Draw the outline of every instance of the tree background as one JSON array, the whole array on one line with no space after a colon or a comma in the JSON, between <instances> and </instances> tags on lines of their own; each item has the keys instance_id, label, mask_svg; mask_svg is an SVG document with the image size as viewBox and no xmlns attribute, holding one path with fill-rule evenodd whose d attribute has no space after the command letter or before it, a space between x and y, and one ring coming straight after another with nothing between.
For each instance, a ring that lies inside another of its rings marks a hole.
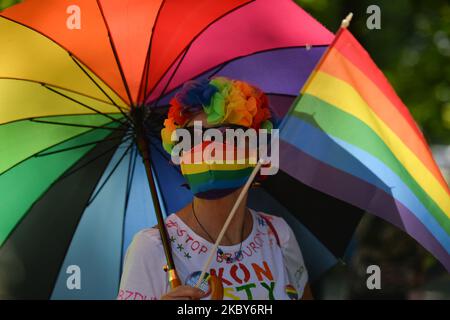
<instances>
[{"instance_id":1,"label":"tree background","mask_svg":"<svg viewBox=\"0 0 450 320\"><path fill-rule=\"evenodd\" d=\"M430 144L450 144L450 41L449 37L450 25L450 3L445 0L419 1L413 0L301 0L295 1L332 32L338 31L341 21L349 12L353 12L354 16L349 29L367 50L377 64L387 77L399 96L408 107L414 118L420 126ZM366 21L369 16L366 12L369 5L378 5L381 10L381 30L369 30L366 26Z\"/></svg>"},{"instance_id":2,"label":"tree background","mask_svg":"<svg viewBox=\"0 0 450 320\"><path fill-rule=\"evenodd\" d=\"M421 128L425 137L435 153L435 157L447 179L450 179L450 46L450 3L446 0L419 1L412 0L294 0L332 32L337 31L343 18L350 12L355 13L349 29L366 49L386 76ZM347 257L320 280L312 285L316 298L328 299L365 298L394 298L417 299L431 298L450 299L450 277L443 267L412 238L382 220L371 215L366 215L357 229L353 242L348 251ZM382 290L368 290L366 286L366 267L371 264L380 265L382 273ZM381 29L369 30L365 24L369 16L366 9L371 5L377 5L381 10ZM0 10L21 1L15 0L0 0Z\"/></svg>"}]
</instances>

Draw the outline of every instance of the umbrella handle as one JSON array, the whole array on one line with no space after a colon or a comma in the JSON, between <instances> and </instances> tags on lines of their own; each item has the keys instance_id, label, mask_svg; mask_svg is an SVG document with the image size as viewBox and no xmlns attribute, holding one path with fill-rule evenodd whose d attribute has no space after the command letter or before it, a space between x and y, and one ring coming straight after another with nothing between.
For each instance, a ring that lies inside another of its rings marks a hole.
<instances>
[{"instance_id":1,"label":"umbrella handle","mask_svg":"<svg viewBox=\"0 0 450 320\"><path fill-rule=\"evenodd\" d=\"M173 289L181 285L181 282L179 278L175 269L176 268L169 269L169 268L166 264L163 268L166 273L167 271L168 277L168 281L171 288Z\"/></svg>"}]
</instances>

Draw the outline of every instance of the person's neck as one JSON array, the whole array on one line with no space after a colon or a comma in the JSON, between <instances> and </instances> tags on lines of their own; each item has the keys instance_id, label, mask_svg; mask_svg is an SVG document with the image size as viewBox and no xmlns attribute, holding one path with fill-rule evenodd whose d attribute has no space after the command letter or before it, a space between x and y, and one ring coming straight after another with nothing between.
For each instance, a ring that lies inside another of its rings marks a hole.
<instances>
[{"instance_id":1,"label":"person's neck","mask_svg":"<svg viewBox=\"0 0 450 320\"><path fill-rule=\"evenodd\" d=\"M201 224L207 231L214 241L216 240L230 213L242 189L240 189L220 199L208 200L194 197L193 204L196 216ZM220 244L225 245L231 245L239 243L248 236L252 229L252 220L250 215L246 206L247 194L239 206ZM242 229L244 225L244 231Z\"/></svg>"}]
</instances>

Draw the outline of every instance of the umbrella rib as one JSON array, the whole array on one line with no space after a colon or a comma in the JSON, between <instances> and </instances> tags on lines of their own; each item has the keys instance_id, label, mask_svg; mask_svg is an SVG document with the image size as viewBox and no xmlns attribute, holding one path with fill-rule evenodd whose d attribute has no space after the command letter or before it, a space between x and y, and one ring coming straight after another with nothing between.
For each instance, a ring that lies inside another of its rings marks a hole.
<instances>
[{"instance_id":1,"label":"umbrella rib","mask_svg":"<svg viewBox=\"0 0 450 320\"><path fill-rule=\"evenodd\" d=\"M129 168L131 165L131 175L128 180L126 198L126 204L125 209L127 209L128 202L131 189L132 182L133 180L135 167L136 165L137 154L137 150L135 147L133 150L134 152L132 158L131 156L130 159L130 163ZM133 159L132 161L131 158ZM131 164L132 162L132 166Z\"/></svg>"},{"instance_id":2,"label":"umbrella rib","mask_svg":"<svg viewBox=\"0 0 450 320\"><path fill-rule=\"evenodd\" d=\"M144 79L145 77L143 95L144 99L143 102L145 103L146 98L146 94L148 87L149 75L150 67L150 63L152 51L152 46L155 30L163 7L166 1L167 0L163 0L159 8L156 16L154 25L152 27L152 32L150 37L150 41L148 47L146 58L146 62L144 71L143 76Z\"/></svg>"},{"instance_id":3,"label":"umbrella rib","mask_svg":"<svg viewBox=\"0 0 450 320\"><path fill-rule=\"evenodd\" d=\"M112 137L114 138L109 138L95 141L79 145L71 147L65 148L58 150L49 152L39 153L33 156L36 157L41 157L58 153L72 150L88 146L95 144L103 143L108 141L119 140L117 139L122 139L122 137Z\"/></svg>"},{"instance_id":4,"label":"umbrella rib","mask_svg":"<svg viewBox=\"0 0 450 320\"><path fill-rule=\"evenodd\" d=\"M101 191L108 181L112 175L116 170L122 161L125 157L128 152L134 144L132 143L130 143L130 144L120 158L111 171L102 183L95 193L88 202L86 206L87 207L92 203Z\"/></svg>"},{"instance_id":5,"label":"umbrella rib","mask_svg":"<svg viewBox=\"0 0 450 320\"><path fill-rule=\"evenodd\" d=\"M66 113L62 114L55 113L57 114L48 114L23 118L21 118L2 123L0 123L0 126L6 125L18 122L25 121L29 121L42 122L47 120L39 120L37 119L48 118L55 118L69 116L91 116L94 114L92 113ZM60 124L60 122L56 122L55 124Z\"/></svg>"},{"instance_id":6,"label":"umbrella rib","mask_svg":"<svg viewBox=\"0 0 450 320\"><path fill-rule=\"evenodd\" d=\"M232 13L256 1L257 0L250 0L250 1L243 3L224 13L220 16L216 18L208 24L194 36L180 53L172 62L168 68L165 70L170 70L170 69L185 50L193 43L210 27L220 20ZM147 96L144 95L144 102L149 97L150 97L152 93L165 76L166 72L164 72L155 83L154 85Z\"/></svg>"},{"instance_id":7,"label":"umbrella rib","mask_svg":"<svg viewBox=\"0 0 450 320\"><path fill-rule=\"evenodd\" d=\"M94 129L90 130L89 130L79 133L57 142L46 147L42 150L36 152L28 156L14 164L2 172L0 172L0 176L1 176L6 173L25 162L26 161L31 159L37 153L45 151L69 141L75 138L78 138L91 133L92 132L96 130ZM111 124L112 122L108 123Z\"/></svg>"},{"instance_id":8,"label":"umbrella rib","mask_svg":"<svg viewBox=\"0 0 450 320\"><path fill-rule=\"evenodd\" d=\"M137 149L133 147L133 152L130 158L128 169L127 185L126 192L125 205L124 209L125 211L124 216L125 216L128 205L129 197L131 189L132 182L133 180L135 167L136 163L137 153Z\"/></svg>"},{"instance_id":9,"label":"umbrella rib","mask_svg":"<svg viewBox=\"0 0 450 320\"><path fill-rule=\"evenodd\" d=\"M220 67L210 75L209 74L208 79L210 79L220 72L222 70L223 70L224 67L229 64L230 61L228 61L223 63L222 63Z\"/></svg>"},{"instance_id":10,"label":"umbrella rib","mask_svg":"<svg viewBox=\"0 0 450 320\"><path fill-rule=\"evenodd\" d=\"M166 83L162 91L159 95L157 100L156 101L153 105L154 108L157 104L158 104L160 100L164 95L170 83L174 77L183 61L187 54L191 46L190 44L186 49L183 55L177 65L175 69Z\"/></svg>"},{"instance_id":11,"label":"umbrella rib","mask_svg":"<svg viewBox=\"0 0 450 320\"><path fill-rule=\"evenodd\" d=\"M151 140L153 139L149 139L150 144L154 146L157 152L165 159L170 163L173 164L172 160L168 156L164 151L160 150L160 149L156 143ZM171 166L176 170L181 173L181 170L175 165Z\"/></svg>"},{"instance_id":12,"label":"umbrella rib","mask_svg":"<svg viewBox=\"0 0 450 320\"><path fill-rule=\"evenodd\" d=\"M73 55L73 53L61 43L51 38L47 35L38 30L23 23L17 20L3 16L0 15L0 18L11 21L11 22L16 23L22 26L23 27L33 31L39 34L60 47L65 50L68 54ZM98 77L100 78L99 75L88 67L86 68L90 70L90 71ZM100 100L98 98L90 97L84 94L81 95L98 100ZM121 96L117 91L113 90L120 98ZM79 59L82 64L87 65L81 60L83 59ZM36 82L38 83L42 83L38 81L26 80L29 81ZM69 90L70 89L60 88L65 90ZM80 94L82 93L80 93L73 91L71 91ZM52 86L57 87L56 85L52 85ZM107 102L103 101L101 101L105 103Z\"/></svg>"},{"instance_id":13,"label":"umbrella rib","mask_svg":"<svg viewBox=\"0 0 450 320\"><path fill-rule=\"evenodd\" d=\"M111 35L110 29L105 17L102 6L101 5L99 1L100 0L96 0L97 5L100 11L101 17L102 15L103 22L106 28L109 40L119 71L120 75L121 75L122 81L125 87L128 98L131 106L133 106L133 102L130 91L124 72L120 63L115 45Z\"/></svg>"},{"instance_id":14,"label":"umbrella rib","mask_svg":"<svg viewBox=\"0 0 450 320\"><path fill-rule=\"evenodd\" d=\"M38 123L51 124L55 125L59 125L75 127L93 128L96 129L103 129L115 131L127 131L127 129L118 128L114 128L105 126L101 126L87 125L82 124L57 122L53 121L42 120L38 120L34 118L32 118L27 120Z\"/></svg>"},{"instance_id":15,"label":"umbrella rib","mask_svg":"<svg viewBox=\"0 0 450 320\"><path fill-rule=\"evenodd\" d=\"M300 45L302 46L298 46L282 47L269 49L257 51L246 55L239 56L223 62L222 64L228 64L232 62L236 61L240 59L247 58L253 55L282 50L291 49L306 48L306 45ZM194 79L206 74L207 73L217 68L217 65L198 73L194 76L190 79ZM167 95L175 91L180 88L183 84L183 83L169 90L166 94ZM315 48L328 47L328 45L312 45L311 48ZM147 94L146 101L151 94L151 93L148 96ZM157 84L163 79L161 78ZM172 67L174 63L172 63L171 67ZM155 85L155 89L156 87L158 85Z\"/></svg>"},{"instance_id":16,"label":"umbrella rib","mask_svg":"<svg viewBox=\"0 0 450 320\"><path fill-rule=\"evenodd\" d=\"M113 100L111 96L106 93L106 92L91 75L87 72L75 58L70 52L69 54L70 56L74 62L82 71L95 85L111 102L121 113L124 117L126 117L131 123L131 118L125 113L123 109L128 110L117 105L117 103Z\"/></svg>"},{"instance_id":17,"label":"umbrella rib","mask_svg":"<svg viewBox=\"0 0 450 320\"><path fill-rule=\"evenodd\" d=\"M107 154L112 150L116 148L121 144L131 138L129 137L122 141L110 147L98 155L94 157L79 167L73 170L66 173L60 177L60 180L64 179L68 177L85 167L93 162L98 159L106 155Z\"/></svg>"},{"instance_id":18,"label":"umbrella rib","mask_svg":"<svg viewBox=\"0 0 450 320\"><path fill-rule=\"evenodd\" d=\"M137 157L137 148L133 148L133 153L130 158L128 175L126 192L124 210L124 216L122 226L122 243L124 242L125 234L125 227L127 211L131 192L131 189L134 177ZM119 279L120 282L120 278L122 274L123 269L123 265L121 262L120 266ZM121 257L120 261L122 262L123 260L124 252L124 248L121 248Z\"/></svg>"},{"instance_id":19,"label":"umbrella rib","mask_svg":"<svg viewBox=\"0 0 450 320\"><path fill-rule=\"evenodd\" d=\"M101 99L98 97L91 96L86 93L83 93L69 88L56 85L52 83L35 80L22 78L10 77L1 77L0 75L0 80L12 80L28 82L38 84L40 85L45 84L54 88L55 88L72 93L73 93L80 96L85 97L89 99L95 100L101 103L107 104L113 106L113 104L106 100Z\"/></svg>"},{"instance_id":20,"label":"umbrella rib","mask_svg":"<svg viewBox=\"0 0 450 320\"><path fill-rule=\"evenodd\" d=\"M147 50L144 66L144 70L142 76L141 83L139 87L138 101L142 101L143 104L145 104L145 96L145 92L147 89L148 78L149 60L149 54Z\"/></svg>"},{"instance_id":21,"label":"umbrella rib","mask_svg":"<svg viewBox=\"0 0 450 320\"><path fill-rule=\"evenodd\" d=\"M124 216L125 216L127 208L129 195L130 193L132 181L133 179L135 166L137 149L133 147L133 151L135 151L131 154L128 166L127 183L125 197L125 204L124 209L125 211Z\"/></svg>"},{"instance_id":22,"label":"umbrella rib","mask_svg":"<svg viewBox=\"0 0 450 320\"><path fill-rule=\"evenodd\" d=\"M48 86L44 83L42 83L40 84L49 90L68 99L69 100L74 102L88 109L97 113L98 114L108 118L109 119L122 125L126 123L127 122L122 122L112 117L105 113L101 112L100 111L81 102L58 91Z\"/></svg>"}]
</instances>

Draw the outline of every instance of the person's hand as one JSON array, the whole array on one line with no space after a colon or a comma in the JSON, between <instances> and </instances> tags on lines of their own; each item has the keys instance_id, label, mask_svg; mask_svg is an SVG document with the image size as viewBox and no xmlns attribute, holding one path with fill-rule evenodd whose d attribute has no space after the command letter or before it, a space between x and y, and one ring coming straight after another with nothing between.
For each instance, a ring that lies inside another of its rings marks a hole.
<instances>
[{"instance_id":1,"label":"person's hand","mask_svg":"<svg viewBox=\"0 0 450 320\"><path fill-rule=\"evenodd\" d=\"M198 300L206 296L208 292L205 292L200 289L191 286L185 285L181 285L171 290L166 294L161 297L161 300Z\"/></svg>"},{"instance_id":2,"label":"person's hand","mask_svg":"<svg viewBox=\"0 0 450 320\"><path fill-rule=\"evenodd\" d=\"M303 295L301 299L302 300L314 300L314 297L313 297L311 289L308 283L307 283L305 287Z\"/></svg>"}]
</instances>

